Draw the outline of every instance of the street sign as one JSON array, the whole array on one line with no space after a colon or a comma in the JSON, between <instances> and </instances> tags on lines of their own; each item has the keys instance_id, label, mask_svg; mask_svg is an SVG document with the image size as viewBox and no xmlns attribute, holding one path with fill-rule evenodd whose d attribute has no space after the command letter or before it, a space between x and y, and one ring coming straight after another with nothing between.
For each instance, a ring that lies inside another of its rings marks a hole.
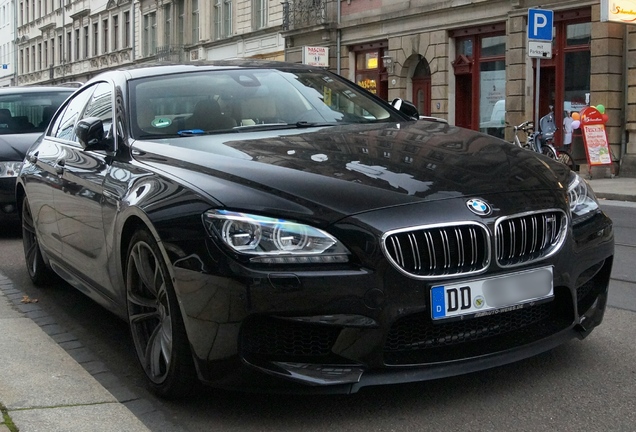
<instances>
[{"instance_id":1,"label":"street sign","mask_svg":"<svg viewBox=\"0 0 636 432\"><path fill-rule=\"evenodd\" d=\"M549 10L533 9L528 9L528 40L552 41L553 37L553 11Z\"/></svg>"},{"instance_id":2,"label":"street sign","mask_svg":"<svg viewBox=\"0 0 636 432\"><path fill-rule=\"evenodd\" d=\"M528 56L531 58L537 58L552 59L552 41L538 41L528 40Z\"/></svg>"}]
</instances>

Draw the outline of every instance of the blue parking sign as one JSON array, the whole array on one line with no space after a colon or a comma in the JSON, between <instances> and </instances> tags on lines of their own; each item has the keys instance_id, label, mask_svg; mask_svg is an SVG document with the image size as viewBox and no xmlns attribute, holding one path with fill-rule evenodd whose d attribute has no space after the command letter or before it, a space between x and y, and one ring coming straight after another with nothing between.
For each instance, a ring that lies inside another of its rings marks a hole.
<instances>
[{"instance_id":1,"label":"blue parking sign","mask_svg":"<svg viewBox=\"0 0 636 432\"><path fill-rule=\"evenodd\" d=\"M535 9L528 9L528 40L552 41L553 37L553 11L549 10Z\"/></svg>"}]
</instances>

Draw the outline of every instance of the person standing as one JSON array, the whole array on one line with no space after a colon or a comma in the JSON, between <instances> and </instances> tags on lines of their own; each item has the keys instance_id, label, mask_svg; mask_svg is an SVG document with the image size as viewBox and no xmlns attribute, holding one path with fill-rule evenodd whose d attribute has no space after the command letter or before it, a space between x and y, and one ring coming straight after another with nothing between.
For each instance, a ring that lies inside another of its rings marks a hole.
<instances>
[{"instance_id":1,"label":"person standing","mask_svg":"<svg viewBox=\"0 0 636 432\"><path fill-rule=\"evenodd\" d=\"M563 128L564 133L563 138L563 144L566 150L569 150L572 140L573 129L572 125L573 119L568 111L564 111Z\"/></svg>"}]
</instances>

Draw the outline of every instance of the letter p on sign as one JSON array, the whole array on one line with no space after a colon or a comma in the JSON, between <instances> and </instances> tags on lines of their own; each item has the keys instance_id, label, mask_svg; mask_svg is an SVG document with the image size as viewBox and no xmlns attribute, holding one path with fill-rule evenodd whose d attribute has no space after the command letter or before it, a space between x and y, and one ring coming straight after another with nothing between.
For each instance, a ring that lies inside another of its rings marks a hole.
<instances>
[{"instance_id":1,"label":"letter p on sign","mask_svg":"<svg viewBox=\"0 0 636 432\"><path fill-rule=\"evenodd\" d=\"M528 9L528 40L552 41L553 37L553 11L549 10L533 9Z\"/></svg>"}]
</instances>

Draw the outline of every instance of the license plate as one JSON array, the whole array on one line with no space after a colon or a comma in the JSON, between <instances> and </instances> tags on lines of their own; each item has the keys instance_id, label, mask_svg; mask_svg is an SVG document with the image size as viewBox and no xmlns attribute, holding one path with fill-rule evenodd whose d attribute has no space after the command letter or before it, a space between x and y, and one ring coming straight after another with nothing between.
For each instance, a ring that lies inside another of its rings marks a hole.
<instances>
[{"instance_id":1,"label":"license plate","mask_svg":"<svg viewBox=\"0 0 636 432\"><path fill-rule=\"evenodd\" d=\"M471 315L478 317L522 308L527 304L553 297L553 270L551 266L528 271L518 272L500 276L444 285L435 286L431 288L432 319L436 320Z\"/></svg>"}]
</instances>

